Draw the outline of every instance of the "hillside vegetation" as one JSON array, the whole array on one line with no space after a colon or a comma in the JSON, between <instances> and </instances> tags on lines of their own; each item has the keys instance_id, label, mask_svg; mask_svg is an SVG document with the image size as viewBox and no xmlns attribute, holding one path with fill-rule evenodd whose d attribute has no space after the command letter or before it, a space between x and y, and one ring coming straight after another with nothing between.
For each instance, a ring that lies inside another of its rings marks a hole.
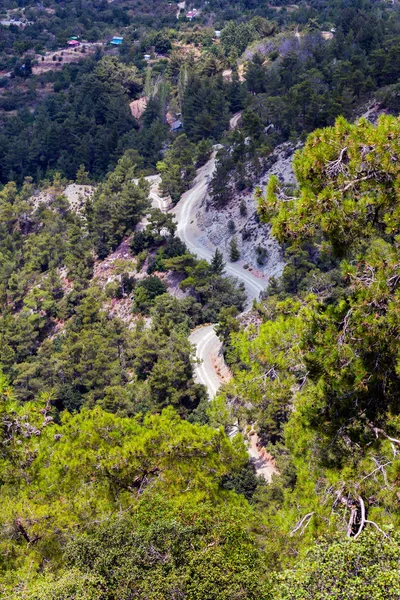
<instances>
[{"instance_id":1,"label":"hillside vegetation","mask_svg":"<svg viewBox=\"0 0 400 600\"><path fill-rule=\"evenodd\" d=\"M170 2L37 2L5 0L0 33L0 597L21 600L339 600L400 599L400 309L400 228L399 7L369 0L314 0L294 6L285 0L187 3L183 9ZM194 255L181 238L172 209L195 194L202 196L196 209L210 218L236 206L242 218L227 221L229 251L209 250L210 263ZM212 323L222 343L228 381L211 400L196 376L198 361L188 336L195 329ZM257 279L257 267L273 259L268 254L271 238L283 269L250 308L244 283ZM246 446L254 434L274 467L270 483L262 477ZM295 176L289 185L270 173L275 160L292 156ZM243 222L250 222L257 243L255 264L246 264L241 251L246 234ZM72 36L81 44L76 60L66 64L58 59ZM54 63L54 69L39 70L42 55ZM114 34L124 38L116 49L107 43ZM258 203L249 215L250 196Z\"/></svg>"}]
</instances>

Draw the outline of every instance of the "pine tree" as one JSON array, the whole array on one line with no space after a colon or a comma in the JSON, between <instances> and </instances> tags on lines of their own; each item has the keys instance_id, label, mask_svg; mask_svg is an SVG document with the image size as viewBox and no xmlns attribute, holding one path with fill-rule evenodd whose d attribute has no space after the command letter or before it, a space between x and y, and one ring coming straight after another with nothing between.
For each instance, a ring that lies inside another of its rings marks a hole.
<instances>
[{"instance_id":1,"label":"pine tree","mask_svg":"<svg viewBox=\"0 0 400 600\"><path fill-rule=\"evenodd\" d=\"M237 241L235 237L233 237L230 242L230 251L229 255L232 262L236 262L240 257L240 251L238 247Z\"/></svg>"},{"instance_id":2,"label":"pine tree","mask_svg":"<svg viewBox=\"0 0 400 600\"><path fill-rule=\"evenodd\" d=\"M85 165L81 164L76 174L76 183L80 185L88 185L89 183L89 175L88 171L85 170Z\"/></svg>"},{"instance_id":3,"label":"pine tree","mask_svg":"<svg viewBox=\"0 0 400 600\"><path fill-rule=\"evenodd\" d=\"M222 252L217 248L212 258L211 264L211 268L212 272L216 274L221 275L224 273L225 268L225 264Z\"/></svg>"}]
</instances>

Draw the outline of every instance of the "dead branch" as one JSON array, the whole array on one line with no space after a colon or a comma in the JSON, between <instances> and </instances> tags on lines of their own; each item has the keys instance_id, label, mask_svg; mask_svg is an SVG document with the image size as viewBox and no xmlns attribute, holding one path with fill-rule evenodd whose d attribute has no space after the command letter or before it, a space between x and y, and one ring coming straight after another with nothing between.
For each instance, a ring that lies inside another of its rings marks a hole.
<instances>
[{"instance_id":1,"label":"dead branch","mask_svg":"<svg viewBox=\"0 0 400 600\"><path fill-rule=\"evenodd\" d=\"M305 515L297 524L294 529L290 532L290 536L292 536L301 528L304 530L308 525L311 519L311 518L315 513L314 511ZM304 523L304 528L303 526Z\"/></svg>"},{"instance_id":2,"label":"dead branch","mask_svg":"<svg viewBox=\"0 0 400 600\"><path fill-rule=\"evenodd\" d=\"M356 520L357 514L357 509L354 505L351 509L350 518L348 522L347 529L347 537L351 537L353 532L353 528Z\"/></svg>"},{"instance_id":3,"label":"dead branch","mask_svg":"<svg viewBox=\"0 0 400 600\"><path fill-rule=\"evenodd\" d=\"M385 465L380 464L378 460L374 457L372 457L372 459L375 463L377 465L377 469L381 472L386 486L387 486L388 489L393 489L392 486L390 486L387 479L387 475L385 470L384 467L389 465L392 464L392 461L389 461L384 464Z\"/></svg>"},{"instance_id":4,"label":"dead branch","mask_svg":"<svg viewBox=\"0 0 400 600\"><path fill-rule=\"evenodd\" d=\"M374 172L363 177L353 180L349 182L343 187L340 190L342 193L347 191L353 186L361 182L369 180L377 176L377 174Z\"/></svg>"},{"instance_id":5,"label":"dead branch","mask_svg":"<svg viewBox=\"0 0 400 600\"><path fill-rule=\"evenodd\" d=\"M340 336L338 341L341 346L344 342L347 331L349 324L351 313L353 312L353 308L350 308L345 316L343 321L342 323L343 327L342 332Z\"/></svg>"},{"instance_id":6,"label":"dead branch","mask_svg":"<svg viewBox=\"0 0 400 600\"><path fill-rule=\"evenodd\" d=\"M347 151L347 145L340 152L338 159L334 160L328 162L328 164L326 168L326 172L329 177L336 176L340 173L345 173L346 169L344 162L344 156Z\"/></svg>"},{"instance_id":7,"label":"dead branch","mask_svg":"<svg viewBox=\"0 0 400 600\"><path fill-rule=\"evenodd\" d=\"M379 433L381 434L387 439L391 442L395 444L400 445L400 440L390 437L385 431L380 428L376 427L373 423L368 423L368 425L375 434L377 440L379 437Z\"/></svg>"},{"instance_id":8,"label":"dead branch","mask_svg":"<svg viewBox=\"0 0 400 600\"><path fill-rule=\"evenodd\" d=\"M374 522L369 520L365 520L365 523L368 523L375 526L376 529L386 538L389 536Z\"/></svg>"},{"instance_id":9,"label":"dead branch","mask_svg":"<svg viewBox=\"0 0 400 600\"><path fill-rule=\"evenodd\" d=\"M202 551L201 553L203 554L203 553L207 552L209 548L213 547L217 544L219 540L215 540L215 541L208 544L207 545Z\"/></svg>"},{"instance_id":10,"label":"dead branch","mask_svg":"<svg viewBox=\"0 0 400 600\"><path fill-rule=\"evenodd\" d=\"M366 517L365 506L363 499L362 499L360 495L358 498L360 505L361 517L358 532L354 535L354 539L357 539L365 526Z\"/></svg>"},{"instance_id":11,"label":"dead branch","mask_svg":"<svg viewBox=\"0 0 400 600\"><path fill-rule=\"evenodd\" d=\"M368 478L375 474L377 471L381 471L384 477L387 487L391 487L388 484L386 477L386 472L384 471L384 467L389 465L392 464L392 461L389 461L382 465L380 465L378 461L373 456L372 459L378 465L376 469L375 469L370 473L363 477L360 481L358 485L363 481Z\"/></svg>"},{"instance_id":12,"label":"dead branch","mask_svg":"<svg viewBox=\"0 0 400 600\"><path fill-rule=\"evenodd\" d=\"M35 535L32 539L29 535L28 532L23 523L21 518L19 516L14 522L17 529L22 536L27 541L28 545L32 545L36 543L41 538L39 535Z\"/></svg>"}]
</instances>

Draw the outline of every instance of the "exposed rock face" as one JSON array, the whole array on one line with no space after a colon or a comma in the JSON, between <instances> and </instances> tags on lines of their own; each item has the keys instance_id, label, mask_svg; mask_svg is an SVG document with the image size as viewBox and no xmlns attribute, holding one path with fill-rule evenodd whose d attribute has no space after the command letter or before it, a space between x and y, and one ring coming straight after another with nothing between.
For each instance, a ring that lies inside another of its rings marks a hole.
<instances>
[{"instance_id":1,"label":"exposed rock face","mask_svg":"<svg viewBox=\"0 0 400 600\"><path fill-rule=\"evenodd\" d=\"M209 241L223 252L227 260L229 260L229 247L232 237L236 238L241 253L240 262L249 265L249 270L255 274L259 272L269 277L281 275L284 265L282 252L277 242L271 235L270 226L259 222L254 192L246 194L238 194L233 197L226 207L218 209L212 206L210 199L206 198L196 216L198 226ZM256 186L265 190L271 175L276 175L282 183L293 186L296 182L292 165L293 155L295 148L292 144L286 143L277 147L270 157L270 166Z\"/></svg>"},{"instance_id":2,"label":"exposed rock face","mask_svg":"<svg viewBox=\"0 0 400 600\"><path fill-rule=\"evenodd\" d=\"M86 201L93 195L95 188L89 185L82 185L73 183L68 185L63 191L52 188L48 188L47 190L38 190L30 199L31 203L36 210L42 203L49 207L58 195L64 195L70 204L70 209L77 214L81 214L84 208Z\"/></svg>"},{"instance_id":3,"label":"exposed rock face","mask_svg":"<svg viewBox=\"0 0 400 600\"><path fill-rule=\"evenodd\" d=\"M146 109L148 98L145 96L133 101L129 104L132 116L137 119L139 120Z\"/></svg>"},{"instance_id":4,"label":"exposed rock face","mask_svg":"<svg viewBox=\"0 0 400 600\"><path fill-rule=\"evenodd\" d=\"M92 196L95 190L94 186L86 185L82 185L74 183L67 186L62 194L68 199L70 206L71 210L77 213L81 213L83 210L87 200Z\"/></svg>"}]
</instances>

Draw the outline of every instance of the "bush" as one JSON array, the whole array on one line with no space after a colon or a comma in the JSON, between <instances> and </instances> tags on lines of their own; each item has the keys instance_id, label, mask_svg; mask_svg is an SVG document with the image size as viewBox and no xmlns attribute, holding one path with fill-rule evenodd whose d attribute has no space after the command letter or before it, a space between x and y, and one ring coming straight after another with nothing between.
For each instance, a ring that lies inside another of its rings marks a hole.
<instances>
[{"instance_id":1,"label":"bush","mask_svg":"<svg viewBox=\"0 0 400 600\"><path fill-rule=\"evenodd\" d=\"M234 222L231 218L228 222L227 226L230 233L234 233L236 231L236 227Z\"/></svg>"},{"instance_id":2,"label":"bush","mask_svg":"<svg viewBox=\"0 0 400 600\"><path fill-rule=\"evenodd\" d=\"M137 260L136 267L138 271L140 271L147 258L148 254L149 253L145 250L144 250L137 254L136 259Z\"/></svg>"},{"instance_id":3,"label":"bush","mask_svg":"<svg viewBox=\"0 0 400 600\"><path fill-rule=\"evenodd\" d=\"M130 242L130 249L133 254L136 255L141 252L146 248L148 248L148 236L142 231L137 231L133 236Z\"/></svg>"},{"instance_id":4,"label":"bush","mask_svg":"<svg viewBox=\"0 0 400 600\"><path fill-rule=\"evenodd\" d=\"M267 249L261 246L256 246L257 264L260 266L264 266L267 261L268 257L268 253Z\"/></svg>"},{"instance_id":5,"label":"bush","mask_svg":"<svg viewBox=\"0 0 400 600\"><path fill-rule=\"evenodd\" d=\"M171 237L167 239L166 244L157 251L154 263L154 270L164 271L166 269L164 265L164 260L174 258L179 256L183 256L187 251L187 247L179 238L175 237Z\"/></svg>"},{"instance_id":6,"label":"bush","mask_svg":"<svg viewBox=\"0 0 400 600\"><path fill-rule=\"evenodd\" d=\"M147 313L153 304L155 298L167 292L167 285L156 276L151 275L137 283L135 291L134 306L133 308L134 312L138 312Z\"/></svg>"}]
</instances>

